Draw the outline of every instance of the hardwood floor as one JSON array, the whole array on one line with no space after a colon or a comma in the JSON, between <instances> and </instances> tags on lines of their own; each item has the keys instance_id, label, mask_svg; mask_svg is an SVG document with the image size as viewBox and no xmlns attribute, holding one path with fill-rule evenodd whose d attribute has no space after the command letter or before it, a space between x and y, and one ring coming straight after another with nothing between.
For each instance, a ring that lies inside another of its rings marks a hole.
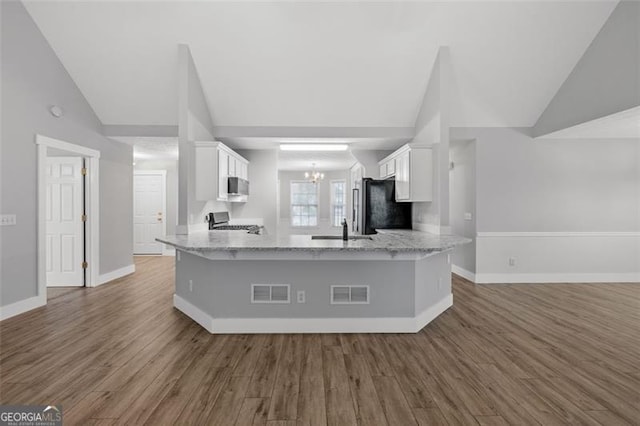
<instances>
[{"instance_id":1,"label":"hardwood floor","mask_svg":"<svg viewBox=\"0 0 640 426\"><path fill-rule=\"evenodd\" d=\"M211 335L172 307L173 259L168 257L137 257L135 274L95 289L50 289L48 306L0 323L0 403L5 404L62 404L66 424L98 425L125 424L314 425L549 425L568 424L601 425L640 424L640 284L474 285L456 276L454 282L454 306L416 335Z\"/></svg>"}]
</instances>

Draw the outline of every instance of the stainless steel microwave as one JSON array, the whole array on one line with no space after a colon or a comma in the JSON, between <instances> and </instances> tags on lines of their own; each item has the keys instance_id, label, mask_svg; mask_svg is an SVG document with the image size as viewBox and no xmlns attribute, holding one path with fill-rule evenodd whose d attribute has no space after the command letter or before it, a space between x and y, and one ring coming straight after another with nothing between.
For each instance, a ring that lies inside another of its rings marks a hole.
<instances>
[{"instance_id":1,"label":"stainless steel microwave","mask_svg":"<svg viewBox=\"0 0 640 426\"><path fill-rule=\"evenodd\" d=\"M228 177L228 195L249 195L249 181L241 178L235 177Z\"/></svg>"}]
</instances>

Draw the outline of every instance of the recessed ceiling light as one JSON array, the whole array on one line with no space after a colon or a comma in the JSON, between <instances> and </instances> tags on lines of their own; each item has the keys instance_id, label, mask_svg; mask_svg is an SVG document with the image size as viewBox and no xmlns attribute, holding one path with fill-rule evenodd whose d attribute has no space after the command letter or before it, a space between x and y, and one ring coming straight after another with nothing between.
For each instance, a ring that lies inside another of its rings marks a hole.
<instances>
[{"instance_id":1,"label":"recessed ceiling light","mask_svg":"<svg viewBox=\"0 0 640 426\"><path fill-rule=\"evenodd\" d=\"M280 144L280 150L285 151L345 151L348 149L348 145L344 144L336 144L332 143L322 144Z\"/></svg>"}]
</instances>

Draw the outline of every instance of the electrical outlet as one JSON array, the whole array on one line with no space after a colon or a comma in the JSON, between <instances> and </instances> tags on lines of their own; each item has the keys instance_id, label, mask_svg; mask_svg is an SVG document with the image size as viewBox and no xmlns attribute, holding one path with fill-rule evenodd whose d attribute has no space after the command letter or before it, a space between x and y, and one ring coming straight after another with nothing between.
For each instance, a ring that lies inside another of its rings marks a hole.
<instances>
[{"instance_id":1,"label":"electrical outlet","mask_svg":"<svg viewBox=\"0 0 640 426\"><path fill-rule=\"evenodd\" d=\"M465 212L464 215L464 220L469 221L473 220L472 219L472 213L468 212Z\"/></svg>"},{"instance_id":2,"label":"electrical outlet","mask_svg":"<svg viewBox=\"0 0 640 426\"><path fill-rule=\"evenodd\" d=\"M176 255L178 263L181 259L180 251L176 250Z\"/></svg>"},{"instance_id":3,"label":"electrical outlet","mask_svg":"<svg viewBox=\"0 0 640 426\"><path fill-rule=\"evenodd\" d=\"M192 292L193 290L193 280L189 280L189 291Z\"/></svg>"},{"instance_id":4,"label":"electrical outlet","mask_svg":"<svg viewBox=\"0 0 640 426\"><path fill-rule=\"evenodd\" d=\"M306 300L305 291L297 291L297 303L306 303Z\"/></svg>"},{"instance_id":5,"label":"electrical outlet","mask_svg":"<svg viewBox=\"0 0 640 426\"><path fill-rule=\"evenodd\" d=\"M16 225L16 215L14 214L3 214L1 215L0 216L0 226L11 226Z\"/></svg>"},{"instance_id":6,"label":"electrical outlet","mask_svg":"<svg viewBox=\"0 0 640 426\"><path fill-rule=\"evenodd\" d=\"M516 264L516 258L514 257L509 257L508 262L510 267L511 266L515 266Z\"/></svg>"}]
</instances>

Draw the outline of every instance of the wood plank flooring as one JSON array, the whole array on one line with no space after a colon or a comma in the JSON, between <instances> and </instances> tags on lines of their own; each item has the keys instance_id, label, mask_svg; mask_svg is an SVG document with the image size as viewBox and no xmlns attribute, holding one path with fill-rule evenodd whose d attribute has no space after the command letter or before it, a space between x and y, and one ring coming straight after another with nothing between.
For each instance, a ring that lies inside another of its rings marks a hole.
<instances>
[{"instance_id":1,"label":"wood plank flooring","mask_svg":"<svg viewBox=\"0 0 640 426\"><path fill-rule=\"evenodd\" d=\"M138 257L135 274L95 289L50 289L48 306L0 323L0 404L62 404L66 424L102 424L321 425L635 425L640 424L640 284L475 285L454 276L454 306L418 334L242 335L211 335L172 307L173 279L173 257Z\"/></svg>"}]
</instances>

